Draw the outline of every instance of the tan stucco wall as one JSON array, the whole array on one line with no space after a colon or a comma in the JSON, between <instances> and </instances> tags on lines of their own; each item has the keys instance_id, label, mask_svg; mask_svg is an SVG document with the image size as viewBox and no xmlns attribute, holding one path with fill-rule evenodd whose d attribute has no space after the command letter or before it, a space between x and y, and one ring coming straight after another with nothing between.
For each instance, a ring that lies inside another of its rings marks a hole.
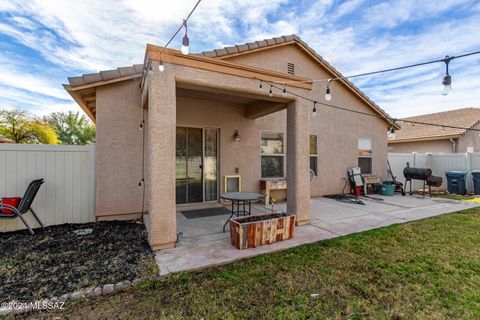
<instances>
[{"instance_id":1,"label":"tan stucco wall","mask_svg":"<svg viewBox=\"0 0 480 320\"><path fill-rule=\"evenodd\" d=\"M225 175L234 175L237 167L242 178L242 190L258 190L258 185L261 173L260 160L260 135L262 130L274 130L282 132L286 132L286 120L285 111L282 111L280 116L276 117L268 117L255 120L251 120L244 117L245 107L241 105L205 100L199 100L179 97L177 100L177 126L194 127L208 127L220 129L220 165L221 193L224 190L223 179ZM232 137L237 129L242 139L239 142L233 141Z\"/></svg>"},{"instance_id":2,"label":"tan stucco wall","mask_svg":"<svg viewBox=\"0 0 480 320\"><path fill-rule=\"evenodd\" d=\"M445 140L419 141L415 142L395 143L390 143L388 146L388 151L392 153L409 153L413 152L424 153L449 153L453 152L453 147L452 143L447 139Z\"/></svg>"},{"instance_id":3,"label":"tan stucco wall","mask_svg":"<svg viewBox=\"0 0 480 320\"><path fill-rule=\"evenodd\" d=\"M143 188L138 187L138 182L141 178L141 168L142 132L137 129L142 117L138 82L131 81L119 84L100 87L97 90L97 213L102 215L138 212L142 209ZM280 131L286 134L283 141L287 142L286 132L287 114L285 110L254 120L244 118L244 106L223 102L177 97L176 121L178 126L212 127L220 129L220 190L223 191L223 176L235 173L235 168L239 168L239 173L242 177L243 190L257 191L261 174L260 163L260 131ZM373 173L386 178L387 141L386 136L387 124L383 120L324 107L317 105L318 117L310 117L310 134L318 134L318 164L319 176L310 187L312 196L342 192L347 167L357 166L357 142L359 137L371 138L373 142ZM325 71L320 70L315 62L295 48L290 46L258 53L254 56L235 57L234 61L286 72L287 62L295 63L296 75L312 78L329 78ZM166 68L174 68L179 81L191 80L208 85L242 88L249 91L258 93L258 82L256 81L200 71L178 66L166 65ZM369 107L342 85L335 83L331 85L333 97L330 103L363 111L374 113ZM324 102L325 83L316 83L311 92L303 90L297 91ZM232 136L236 129L240 131L241 142L232 142ZM267 94L269 87L265 86L261 93ZM302 106L310 110L312 106ZM286 163L284 172L288 173Z\"/></svg>"},{"instance_id":4,"label":"tan stucco wall","mask_svg":"<svg viewBox=\"0 0 480 320\"><path fill-rule=\"evenodd\" d=\"M96 135L96 216L138 213L142 211L142 202L143 188L138 185L142 177L142 138L143 132L138 129L142 118L142 110L140 103L139 81L130 80L120 83L98 87L96 95L97 99ZM126 218L132 215L125 215Z\"/></svg>"},{"instance_id":5,"label":"tan stucco wall","mask_svg":"<svg viewBox=\"0 0 480 320\"><path fill-rule=\"evenodd\" d=\"M457 152L461 153L466 152L468 147L472 147L474 148L473 152L480 152L480 132L478 131L467 131L464 136L462 136L458 139L457 148ZM480 129L480 124L477 125L472 128L476 129Z\"/></svg>"},{"instance_id":6,"label":"tan stucco wall","mask_svg":"<svg viewBox=\"0 0 480 320\"><path fill-rule=\"evenodd\" d=\"M387 178L386 162L387 158L387 123L380 119L334 109L317 105L317 117L310 117L310 133L318 135L318 151L319 155L318 166L319 176L310 187L312 196L338 193L342 191L347 167L357 166L357 145L359 137L372 138L373 150L373 173L379 175L383 178ZM317 63L294 46L290 45L246 55L229 58L228 61L269 69L285 73L287 72L287 63L295 63L295 75L315 79L327 79L331 76L317 65ZM371 109L349 90L339 83L335 82L331 84L332 99L327 103L365 112L374 113ZM315 84L310 95L319 101L326 102L324 98L326 83L320 82ZM265 118L266 123L284 122L276 118L283 118L284 114L278 113Z\"/></svg>"}]
</instances>

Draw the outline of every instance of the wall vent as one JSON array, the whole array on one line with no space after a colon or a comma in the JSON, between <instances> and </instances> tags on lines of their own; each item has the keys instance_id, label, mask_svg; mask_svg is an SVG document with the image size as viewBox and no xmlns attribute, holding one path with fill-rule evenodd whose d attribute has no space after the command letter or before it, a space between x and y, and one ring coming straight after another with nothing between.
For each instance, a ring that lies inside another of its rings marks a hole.
<instances>
[{"instance_id":1,"label":"wall vent","mask_svg":"<svg viewBox=\"0 0 480 320\"><path fill-rule=\"evenodd\" d=\"M287 63L287 70L288 74L294 75L295 73L295 65L292 63Z\"/></svg>"}]
</instances>

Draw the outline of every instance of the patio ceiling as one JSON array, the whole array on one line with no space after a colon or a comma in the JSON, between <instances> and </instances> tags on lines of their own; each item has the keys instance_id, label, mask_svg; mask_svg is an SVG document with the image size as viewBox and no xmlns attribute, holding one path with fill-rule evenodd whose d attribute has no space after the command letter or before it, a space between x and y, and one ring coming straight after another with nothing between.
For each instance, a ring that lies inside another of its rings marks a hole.
<instances>
[{"instance_id":1,"label":"patio ceiling","mask_svg":"<svg viewBox=\"0 0 480 320\"><path fill-rule=\"evenodd\" d=\"M222 102L236 104L245 107L245 117L249 119L255 119L284 109L291 100L292 99L281 99L269 96L267 100L264 96L258 96L251 94L244 94L236 92L230 92L218 89L205 87L195 87L181 83L177 85L176 93L178 97Z\"/></svg>"}]
</instances>

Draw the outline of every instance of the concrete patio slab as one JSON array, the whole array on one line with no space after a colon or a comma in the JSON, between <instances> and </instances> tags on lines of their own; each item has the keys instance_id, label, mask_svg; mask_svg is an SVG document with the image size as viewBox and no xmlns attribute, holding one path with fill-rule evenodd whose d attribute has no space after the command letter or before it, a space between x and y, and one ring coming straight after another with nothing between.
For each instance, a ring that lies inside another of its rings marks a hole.
<instances>
[{"instance_id":1,"label":"concrete patio slab","mask_svg":"<svg viewBox=\"0 0 480 320\"><path fill-rule=\"evenodd\" d=\"M378 200L362 198L365 205L346 203L327 198L311 198L311 225L296 227L293 239L251 249L239 250L230 244L229 232L222 233L221 229L228 216L219 216L191 219L186 219L181 213L177 213L178 231L182 233L181 239L175 248L157 252L155 258L162 276L177 272L198 270L209 267L221 265L267 253L277 252L305 244L312 243L327 239L400 223L417 220L480 206L479 204L436 198L424 198L413 196L397 196L389 197L374 195ZM270 212L271 208L256 204L253 208L253 214ZM284 211L286 207L285 203L275 205L275 210Z\"/></svg>"}]
</instances>

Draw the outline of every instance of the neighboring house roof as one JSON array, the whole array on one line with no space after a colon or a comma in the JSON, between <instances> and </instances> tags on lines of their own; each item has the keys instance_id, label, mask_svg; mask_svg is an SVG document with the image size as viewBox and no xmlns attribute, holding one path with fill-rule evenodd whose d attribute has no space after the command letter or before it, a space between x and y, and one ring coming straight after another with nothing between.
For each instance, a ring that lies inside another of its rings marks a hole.
<instances>
[{"instance_id":1,"label":"neighboring house roof","mask_svg":"<svg viewBox=\"0 0 480 320\"><path fill-rule=\"evenodd\" d=\"M7 138L2 135L0 135L0 144L9 143L11 144L15 142Z\"/></svg>"},{"instance_id":2,"label":"neighboring house roof","mask_svg":"<svg viewBox=\"0 0 480 320\"><path fill-rule=\"evenodd\" d=\"M225 59L244 54L249 54L260 51L286 45L295 45L309 55L329 73L330 73L332 78L343 77L341 73L325 60L320 55L298 36L294 34L290 35L282 36L233 46L201 52L201 55L214 58ZM381 116L388 121L392 118L379 106L373 101L362 91L347 79L340 79L338 81L344 84L353 91L356 95ZM395 127L400 128L396 123Z\"/></svg>"},{"instance_id":3,"label":"neighboring house roof","mask_svg":"<svg viewBox=\"0 0 480 320\"><path fill-rule=\"evenodd\" d=\"M101 71L98 73L85 74L81 76L73 77L68 78L69 84L64 86L74 99L94 122L96 117L96 105L95 86L109 84L139 77L141 77L144 69L144 65L138 64L128 67L121 67L113 70ZM327 62L303 41L297 35L289 35L242 44L215 50L202 52L198 54L189 55L192 59L205 57L209 59L218 60L228 59L230 57L242 54L250 54L262 50L270 49L274 47L288 45L295 45L316 61L322 67L330 74L332 78L342 77L342 74ZM337 80L343 84L348 88L381 117L390 123L391 117L381 108L352 83L347 79ZM163 53L165 55L172 50L167 48ZM395 124L395 127L400 128L399 124Z\"/></svg>"},{"instance_id":4,"label":"neighboring house roof","mask_svg":"<svg viewBox=\"0 0 480 320\"><path fill-rule=\"evenodd\" d=\"M466 133L467 129L459 129L437 126L403 123L401 130L396 131L395 139L389 139L388 143L394 143L414 141L423 141L444 139L460 137ZM460 109L423 115L406 118L403 119L408 120L436 124L440 125L462 127L467 128L471 128L480 123L480 108L464 108Z\"/></svg>"}]
</instances>

